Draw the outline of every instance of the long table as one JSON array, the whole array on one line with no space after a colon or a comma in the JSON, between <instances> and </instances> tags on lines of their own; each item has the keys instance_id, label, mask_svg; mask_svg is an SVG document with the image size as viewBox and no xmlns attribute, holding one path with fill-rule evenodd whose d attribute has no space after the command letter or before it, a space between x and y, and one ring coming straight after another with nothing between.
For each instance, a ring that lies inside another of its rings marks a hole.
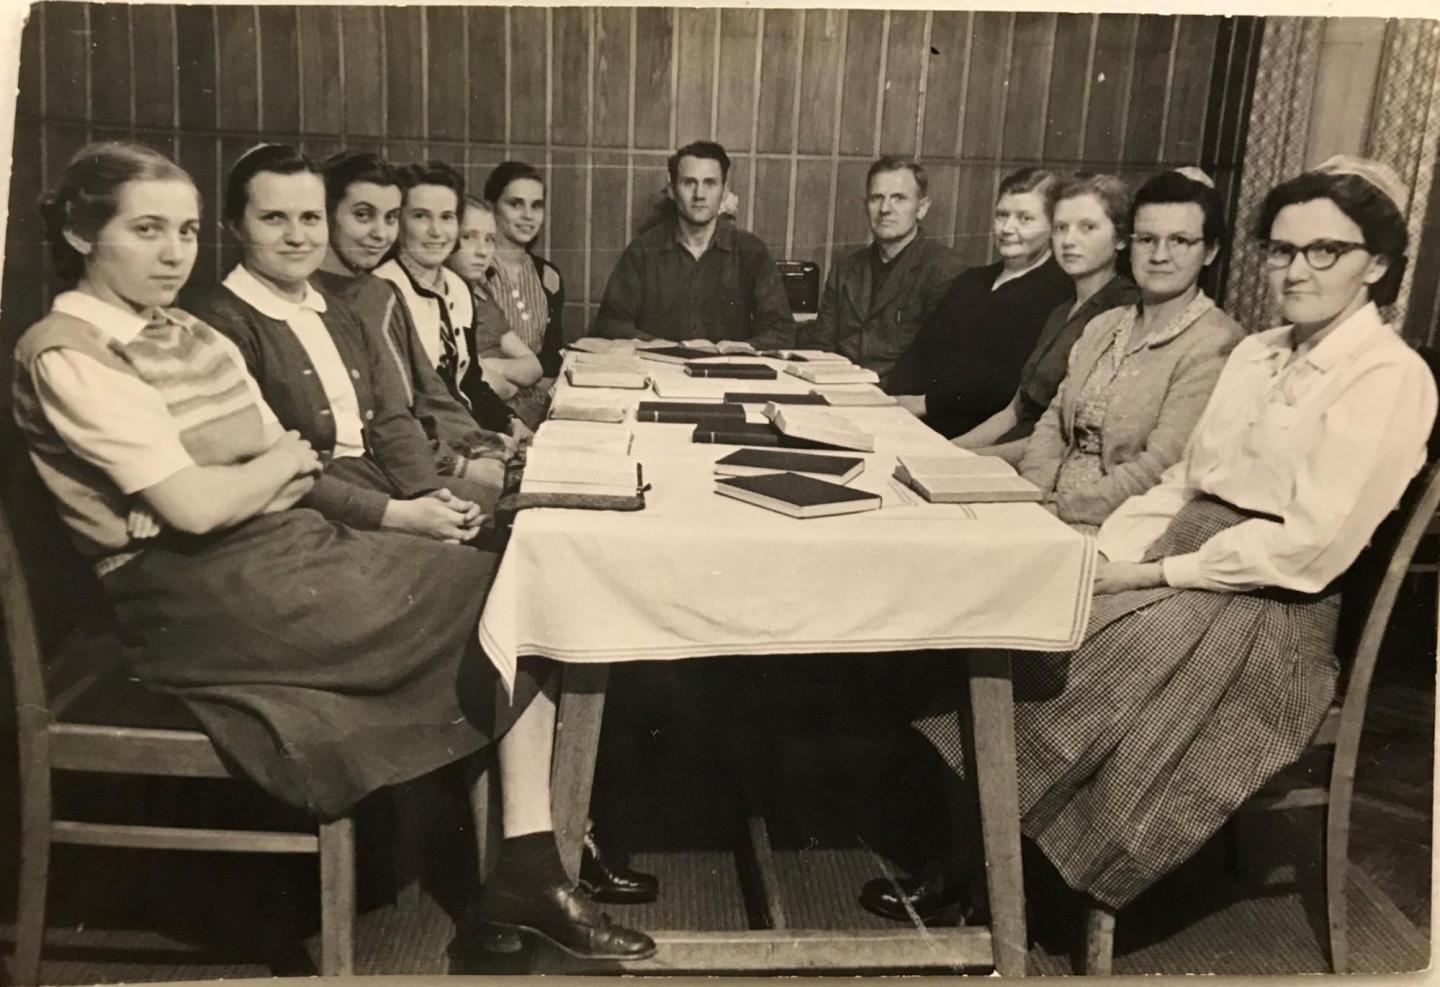
<instances>
[{"instance_id":1,"label":"long table","mask_svg":"<svg viewBox=\"0 0 1440 987\"><path fill-rule=\"evenodd\" d=\"M904 931L855 937L775 928L718 936L681 930L658 932L659 955L635 969L789 969L993 965L1004 975L1024 974L1025 941L1010 667L1010 650L1059 651L1077 647L1087 623L1095 555L1093 543L1033 504L931 505L892 479L897 454L965 455L901 408L832 408L875 436L876 448L851 486L881 495L883 509L862 514L799 520L714 494L713 461L736 447L690 442L691 425L626 422L650 489L644 511L632 513L545 509L520 513L479 624L481 641L503 675L521 655L542 655L565 663L553 779L556 826L568 866L576 871L588 806L609 661L684 660L713 656L896 652L942 649L963 652L971 699L978 788L993 928ZM774 381L711 381L715 391L806 392L811 385L782 370ZM646 371L661 381L685 376L681 366L645 360ZM658 397L648 390L597 392L629 406ZM563 374L556 386L557 402L573 393Z\"/></svg>"}]
</instances>

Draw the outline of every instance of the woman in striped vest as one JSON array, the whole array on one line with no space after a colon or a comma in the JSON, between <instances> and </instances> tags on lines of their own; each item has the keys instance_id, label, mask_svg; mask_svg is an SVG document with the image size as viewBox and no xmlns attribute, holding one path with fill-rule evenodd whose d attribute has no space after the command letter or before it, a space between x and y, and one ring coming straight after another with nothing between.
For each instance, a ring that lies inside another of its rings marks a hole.
<instances>
[{"instance_id":1,"label":"woman in striped vest","mask_svg":"<svg viewBox=\"0 0 1440 987\"><path fill-rule=\"evenodd\" d=\"M559 860L550 815L549 772L555 712L543 664L493 668L476 644L476 624L496 558L488 552L398 533L355 530L296 505L316 484L318 457L298 433L282 431L232 342L171 305L190 273L197 251L200 203L192 178L161 154L140 146L106 141L79 150L42 208L57 267L76 287L58 296L50 314L26 332L16 347L15 415L37 466L80 550L92 561L113 606L131 669L148 687L180 697L224 754L273 795L323 818L338 817L375 789L411 779L499 741L505 837L499 861L473 913L490 944L501 930L524 929L590 957L637 958L655 950L648 936L616 926L575 893Z\"/></svg>"}]
</instances>

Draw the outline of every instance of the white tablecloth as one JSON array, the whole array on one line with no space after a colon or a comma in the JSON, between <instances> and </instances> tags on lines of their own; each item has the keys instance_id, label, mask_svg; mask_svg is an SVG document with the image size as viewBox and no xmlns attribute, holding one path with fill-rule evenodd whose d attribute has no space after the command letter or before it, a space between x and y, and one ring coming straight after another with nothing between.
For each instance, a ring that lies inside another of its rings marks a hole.
<instances>
[{"instance_id":1,"label":"white tablecloth","mask_svg":"<svg viewBox=\"0 0 1440 987\"><path fill-rule=\"evenodd\" d=\"M566 661L668 660L720 655L895 651L946 648L1072 649L1079 643L1088 618L1095 553L1093 540L1077 533L1034 504L930 505L891 479L897 453L961 453L899 407L834 409L876 436L876 452L864 455L866 470L849 485L883 495L882 510L844 516L798 520L714 494L713 461L736 447L691 443L691 425L627 422L650 489L645 510L635 513L546 509L521 512L487 600L479 630L481 643L503 674L512 675L517 656L533 654ZM781 373L779 381L716 381L717 390L808 391L798 378ZM656 396L650 391L604 391L631 405ZM646 362L652 376L683 375L683 367ZM562 374L557 397L568 389Z\"/></svg>"}]
</instances>

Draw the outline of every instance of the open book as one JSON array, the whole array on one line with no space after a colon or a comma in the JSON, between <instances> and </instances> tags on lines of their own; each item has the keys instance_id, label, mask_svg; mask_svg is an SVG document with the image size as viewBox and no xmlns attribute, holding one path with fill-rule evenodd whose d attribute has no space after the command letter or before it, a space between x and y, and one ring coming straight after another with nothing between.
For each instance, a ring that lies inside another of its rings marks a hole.
<instances>
[{"instance_id":1,"label":"open book","mask_svg":"<svg viewBox=\"0 0 1440 987\"><path fill-rule=\"evenodd\" d=\"M893 406L897 403L896 399L873 384L850 384L821 386L813 387L810 393L821 397L829 404L836 407L884 407Z\"/></svg>"},{"instance_id":2,"label":"open book","mask_svg":"<svg viewBox=\"0 0 1440 987\"><path fill-rule=\"evenodd\" d=\"M879 383L879 376L875 372L848 362L827 361L821 362L792 364L786 367L786 372L816 385L841 384Z\"/></svg>"},{"instance_id":3,"label":"open book","mask_svg":"<svg viewBox=\"0 0 1440 987\"><path fill-rule=\"evenodd\" d=\"M539 443L528 451L521 489L522 493L604 494L622 496L634 496L643 482L640 463L631 456L569 448L564 445Z\"/></svg>"},{"instance_id":4,"label":"open book","mask_svg":"<svg viewBox=\"0 0 1440 987\"><path fill-rule=\"evenodd\" d=\"M932 503L1039 502L1042 498L1041 490L1021 477L1005 460L991 456L898 456L895 477L914 489Z\"/></svg>"}]
</instances>

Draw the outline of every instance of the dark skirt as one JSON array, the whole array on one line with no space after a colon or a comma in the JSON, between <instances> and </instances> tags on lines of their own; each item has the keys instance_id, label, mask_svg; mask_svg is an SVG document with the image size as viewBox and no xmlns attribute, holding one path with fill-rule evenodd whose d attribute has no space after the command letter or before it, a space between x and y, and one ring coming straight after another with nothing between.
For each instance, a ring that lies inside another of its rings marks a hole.
<instances>
[{"instance_id":1,"label":"dark skirt","mask_svg":"<svg viewBox=\"0 0 1440 987\"><path fill-rule=\"evenodd\" d=\"M227 761L283 801L326 819L345 815L360 798L379 788L411 779L477 751L500 736L537 692L539 667L522 668L512 703L477 641L477 620L497 564L495 554L401 534L358 531L328 521L312 510L294 509L256 518L216 536L188 537L169 533L102 580L117 616L132 670L147 686L182 699Z\"/></svg>"},{"instance_id":2,"label":"dark skirt","mask_svg":"<svg viewBox=\"0 0 1440 987\"><path fill-rule=\"evenodd\" d=\"M1119 908L1196 852L1249 797L1303 752L1333 700L1338 666L1332 650L1340 603L1336 592L1308 596L1280 591L1224 593L1163 587L1095 597L1085 642L1073 653L1015 655L1014 664L1019 797L1023 832L1037 842L1071 886L1112 907ZM1147 561L1188 552L1247 516L1226 504L1204 497L1185 506L1147 555ZM955 693L931 706L914 724L956 771L964 771Z\"/></svg>"}]
</instances>

